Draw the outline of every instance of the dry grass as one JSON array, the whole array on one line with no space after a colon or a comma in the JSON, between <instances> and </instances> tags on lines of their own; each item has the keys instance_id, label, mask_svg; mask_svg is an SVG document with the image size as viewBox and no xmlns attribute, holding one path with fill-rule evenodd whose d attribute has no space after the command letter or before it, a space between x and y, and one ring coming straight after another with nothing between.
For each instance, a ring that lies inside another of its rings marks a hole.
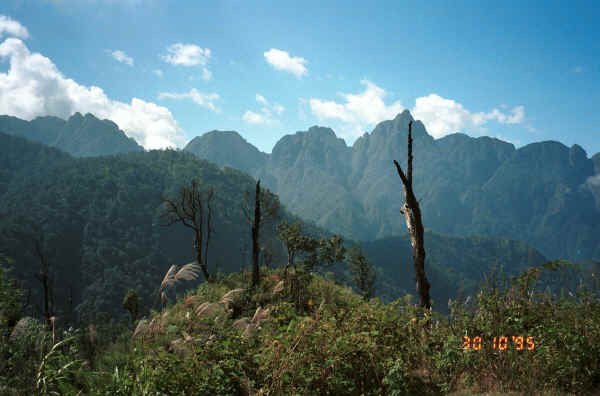
<instances>
[{"instance_id":1,"label":"dry grass","mask_svg":"<svg viewBox=\"0 0 600 396\"><path fill-rule=\"evenodd\" d=\"M167 290L181 280L194 280L198 278L200 272L200 268L198 264L194 261L184 265L178 271L176 265L172 265L166 273L160 285L159 289L159 293L163 302L167 301Z\"/></svg>"}]
</instances>

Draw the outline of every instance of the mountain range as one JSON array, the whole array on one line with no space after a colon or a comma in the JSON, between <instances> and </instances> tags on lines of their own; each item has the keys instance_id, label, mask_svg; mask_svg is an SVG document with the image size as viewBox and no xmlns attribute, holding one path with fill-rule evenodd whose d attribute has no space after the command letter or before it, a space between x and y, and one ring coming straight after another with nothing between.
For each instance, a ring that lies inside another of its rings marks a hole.
<instances>
[{"instance_id":1,"label":"mountain range","mask_svg":"<svg viewBox=\"0 0 600 396\"><path fill-rule=\"evenodd\" d=\"M36 243L50 267L54 300L60 317L89 318L104 311L118 316L125 313L121 308L123 297L129 288L137 289L147 310L155 303L155 292L170 264L186 264L194 259L193 239L190 230L180 224L163 227L161 197L174 195L193 178L199 179L201 185L209 184L215 187L212 236L208 258L210 270L230 273L247 267L250 260L250 227L240 209L246 191L252 191L255 181L246 174L231 168L223 169L188 152L172 150L152 150L108 156L77 158L54 148L19 137L0 134L0 252L15 260L14 275L30 296L31 308L42 307L42 289L33 275L40 271L40 257L36 250ZM481 237L459 238L441 235L428 231L425 236L427 251L427 271L437 309L444 312L448 298L455 298L460 287L467 294L476 292L481 277L494 264L504 265L505 273L514 274L529 265L540 265L547 261L544 256L523 242ZM385 301L397 299L407 293L415 294L411 250L406 235L361 244L366 257L377 268L376 294ZM273 227L264 227L260 241L273 252L273 266L280 266L287 262L286 250L276 236ZM316 238L332 236L327 231L290 214L283 205L282 220L302 223L303 234ZM351 276L344 265L327 268L348 281ZM354 242L345 238L348 247Z\"/></svg>"},{"instance_id":2,"label":"mountain range","mask_svg":"<svg viewBox=\"0 0 600 396\"><path fill-rule=\"evenodd\" d=\"M589 158L584 150L576 144L570 147L554 141L537 142L518 148L509 143L490 137L471 137L457 132L436 140L428 134L423 124L404 111L391 120L380 122L371 133L365 133L350 147L329 128L317 126L282 137L269 154L260 151L234 131L211 131L193 139L182 149L223 168L227 166L261 179L264 186L276 193L291 212L328 230L354 240L368 241L405 234L406 228L399 209L404 200L401 183L392 160L406 164L408 123L413 120L414 189L421 206L425 227L435 232L456 236L478 235L522 240L536 247L548 258L565 258L573 261L600 258L600 152ZM39 117L29 122L8 116L0 116L0 131L55 147L79 158L144 150L132 138L128 138L113 121L97 119L94 115L76 113L67 120L54 117Z\"/></svg>"},{"instance_id":3,"label":"mountain range","mask_svg":"<svg viewBox=\"0 0 600 396\"><path fill-rule=\"evenodd\" d=\"M405 166L407 158L407 137L408 123L413 120L413 180L415 194L420 203L425 227L439 233L458 236L477 235L523 240L533 245L549 258L576 260L600 258L600 152L589 159L586 152L576 144L570 147L555 141L533 143L516 149L513 144L491 137L471 137L461 133L451 134L437 140L430 136L422 122L414 120L407 110L392 119L379 123L370 134L366 132L350 147L329 128L314 126L307 130L284 136L275 145L271 154L262 153L235 132L211 131L190 141L184 149L222 167L229 166L261 179L264 185L276 193L292 212L324 228L356 240L369 241L406 233L406 227L399 210L404 201L401 182L393 163L393 159Z\"/></svg>"},{"instance_id":4,"label":"mountain range","mask_svg":"<svg viewBox=\"0 0 600 396\"><path fill-rule=\"evenodd\" d=\"M67 121L57 117L48 116L35 118L31 121L27 121L11 116L0 116L0 132L21 137L53 147L57 148L74 156L85 157L115 154L136 151L143 151L143 147L137 144L135 140L126 136L124 132L118 128L117 124L109 120L101 120L89 113L84 116L79 113L75 113Z\"/></svg>"}]
</instances>

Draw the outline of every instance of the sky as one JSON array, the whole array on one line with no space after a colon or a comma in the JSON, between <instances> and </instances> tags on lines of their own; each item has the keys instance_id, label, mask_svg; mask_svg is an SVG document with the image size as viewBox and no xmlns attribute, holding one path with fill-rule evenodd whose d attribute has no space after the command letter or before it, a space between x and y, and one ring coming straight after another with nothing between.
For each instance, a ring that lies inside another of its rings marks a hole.
<instances>
[{"instance_id":1,"label":"sky","mask_svg":"<svg viewBox=\"0 0 600 396\"><path fill-rule=\"evenodd\" d=\"M600 151L600 7L598 1L426 1L302 1L94 0L0 0L0 113L30 120L38 116L50 115L66 118L79 111L115 121L124 132L146 148L183 147L190 139L212 130L234 130L263 152L269 153L280 138L315 125L331 127L350 146L360 136L406 109L423 123L435 139L457 131L473 136L492 136L512 143L517 147L540 141L553 140L582 146L590 157Z\"/></svg>"}]
</instances>

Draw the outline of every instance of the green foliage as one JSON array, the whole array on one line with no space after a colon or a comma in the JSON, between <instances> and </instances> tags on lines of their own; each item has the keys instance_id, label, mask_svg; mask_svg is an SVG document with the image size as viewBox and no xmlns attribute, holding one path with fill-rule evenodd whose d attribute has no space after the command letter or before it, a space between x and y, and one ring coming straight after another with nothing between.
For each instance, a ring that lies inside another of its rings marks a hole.
<instances>
[{"instance_id":1,"label":"green foliage","mask_svg":"<svg viewBox=\"0 0 600 396\"><path fill-rule=\"evenodd\" d=\"M68 337L54 344L48 352L43 355L37 372L36 381L36 390L40 396L53 395L59 396L65 394L73 394L77 390L73 383L75 373L75 369L81 362L77 360L72 360L71 356L78 352L74 349L68 349L69 345L74 341L75 337Z\"/></svg>"},{"instance_id":2,"label":"green foliage","mask_svg":"<svg viewBox=\"0 0 600 396\"><path fill-rule=\"evenodd\" d=\"M382 383L387 386L388 391L390 396L399 396L408 395L407 373L407 368L404 362L401 357L400 357L395 360L391 360L386 376L383 380Z\"/></svg>"},{"instance_id":3,"label":"green foliage","mask_svg":"<svg viewBox=\"0 0 600 396\"><path fill-rule=\"evenodd\" d=\"M195 178L202 186L211 185L215 187L213 230L210 249L220 253L208 257L210 268L218 260L221 264L221 271L228 273L240 270L239 246L249 237L239 205L245 191L255 183L249 176L231 169L222 170L188 153L171 150L132 153L108 157L76 158L20 139L1 135L0 140L0 159L9 173L0 172L0 199L3 205L0 221L0 249L20 264L13 274L22 284L22 288L31 290L30 302L33 307L40 307L43 299L41 289L32 274L39 271L39 260L34 256L29 224L37 224L46 237L46 245L51 248L48 254L55 280L54 289L57 312L62 312L73 322L94 320L97 312L108 312L116 318L129 314L121 309L123 298L129 289L137 289L142 307L152 307L156 286L171 262L190 262L195 258L193 245L185 226L160 227L161 196L170 196ZM262 233L263 242L276 239L273 228L265 227ZM278 243L274 245L273 257L278 258L284 253ZM282 210L282 219L295 220L289 214Z\"/></svg>"},{"instance_id":4,"label":"green foliage","mask_svg":"<svg viewBox=\"0 0 600 396\"><path fill-rule=\"evenodd\" d=\"M243 272L232 274L211 284L203 283L195 293L189 293L163 312L154 313L147 319L155 325L142 337L131 338L131 328L106 320L94 328L97 352L81 369L78 362L88 357L84 340L92 337L91 329L66 332L57 344L48 343L49 336L35 336L28 353L11 352L7 382L9 389L21 389L28 395L39 389L47 394L76 395L179 395L197 394L238 395L258 394L427 395L522 392L534 394L586 394L600 386L598 371L600 363L600 301L583 286L563 299L533 290L545 272L563 271L569 264L556 263L534 268L509 279L501 273L491 272L478 294L462 302L452 301L450 317L442 317L433 311L420 316L409 295L386 305L375 299L366 301L347 287L341 287L315 274L298 269L298 274L309 274L303 292L303 309L299 310L293 293L271 291L281 280L291 283L283 269L264 272L262 284L252 293L242 293L233 303L236 315L220 311L219 318L196 317L196 308L204 302L217 303L228 291L247 286L249 274ZM506 350L493 349L488 341L478 350L462 348L464 335L490 341L494 337L518 335L535 337L534 350L516 350L514 341ZM268 308L268 315L255 329L253 335L244 336L232 323L240 317L251 318L257 307ZM27 341L21 341L10 348L25 348ZM287 274L297 275L292 268Z\"/></svg>"},{"instance_id":5,"label":"green foliage","mask_svg":"<svg viewBox=\"0 0 600 396\"><path fill-rule=\"evenodd\" d=\"M140 310L140 301L139 297L137 293L134 289L129 289L123 300L123 308L130 312L132 323L135 323L138 317Z\"/></svg>"},{"instance_id":6,"label":"green foliage","mask_svg":"<svg viewBox=\"0 0 600 396\"><path fill-rule=\"evenodd\" d=\"M350 270L353 275L352 279L360 291L365 301L374 296L374 292L376 276L375 271L362 252L359 246L354 246L350 252L348 263Z\"/></svg>"},{"instance_id":7,"label":"green foliage","mask_svg":"<svg viewBox=\"0 0 600 396\"><path fill-rule=\"evenodd\" d=\"M0 328L6 327L10 329L15 325L21 314L23 291L17 288L15 280L8 278L9 271L3 266L6 264L10 264L12 261L5 257L0 252Z\"/></svg>"}]
</instances>

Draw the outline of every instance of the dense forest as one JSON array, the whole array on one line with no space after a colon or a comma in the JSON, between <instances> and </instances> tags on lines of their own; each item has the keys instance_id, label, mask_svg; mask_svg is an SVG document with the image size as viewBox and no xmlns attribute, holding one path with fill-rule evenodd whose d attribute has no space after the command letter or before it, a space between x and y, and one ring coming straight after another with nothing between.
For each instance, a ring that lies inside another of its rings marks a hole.
<instances>
[{"instance_id":1,"label":"dense forest","mask_svg":"<svg viewBox=\"0 0 600 396\"><path fill-rule=\"evenodd\" d=\"M251 282L252 247L252 208L257 199L255 179L236 169L216 165L188 152L176 150L135 151L116 155L77 157L39 143L0 133L0 276L2 357L0 394L36 394L144 395L175 394L443 394L466 389L524 390L543 389L549 392L588 392L600 386L598 263L592 260L577 262L551 261L526 242L486 236L450 237L426 229L427 275L432 286L433 311L421 311L410 298L415 292L412 252L407 234L363 242L344 238L290 213L282 200L278 219L263 226L260 238L260 283ZM213 190L211 240L204 239L207 269L215 276L207 283L199 269L193 232L181 222L164 222L168 199L174 199L195 182L203 192ZM535 352L461 349L464 334L486 337L530 335L540 343ZM476 379L479 371L486 381Z\"/></svg>"}]
</instances>

